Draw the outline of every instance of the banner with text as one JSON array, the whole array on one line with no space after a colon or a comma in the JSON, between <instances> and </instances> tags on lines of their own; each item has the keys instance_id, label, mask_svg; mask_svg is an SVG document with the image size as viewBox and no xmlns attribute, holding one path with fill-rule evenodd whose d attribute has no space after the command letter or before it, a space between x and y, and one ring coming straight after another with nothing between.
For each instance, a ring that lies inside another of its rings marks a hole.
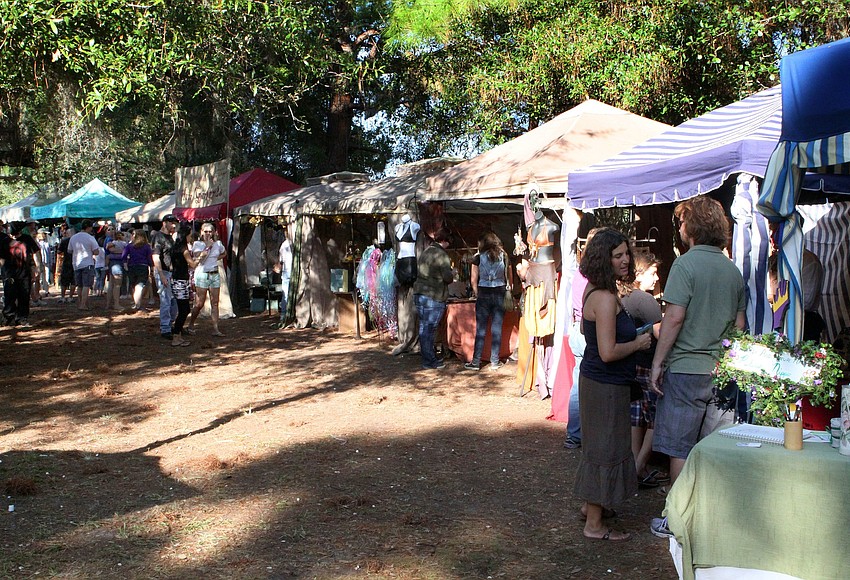
<instances>
[{"instance_id":1,"label":"banner with text","mask_svg":"<svg viewBox=\"0 0 850 580\"><path fill-rule=\"evenodd\" d=\"M230 168L228 158L213 163L191 167L176 168L175 173L176 207L185 208L196 208L205 207L227 202L229 191L229 178Z\"/></svg>"}]
</instances>

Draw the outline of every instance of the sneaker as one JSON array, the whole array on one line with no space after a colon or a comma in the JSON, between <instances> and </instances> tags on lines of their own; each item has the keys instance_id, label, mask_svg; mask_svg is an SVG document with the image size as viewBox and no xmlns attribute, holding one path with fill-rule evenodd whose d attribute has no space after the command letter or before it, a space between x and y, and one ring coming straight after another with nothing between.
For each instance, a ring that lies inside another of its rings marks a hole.
<instances>
[{"instance_id":1,"label":"sneaker","mask_svg":"<svg viewBox=\"0 0 850 580\"><path fill-rule=\"evenodd\" d=\"M472 362L471 362L463 364L463 369L466 370L479 371L480 369L480 365Z\"/></svg>"},{"instance_id":2,"label":"sneaker","mask_svg":"<svg viewBox=\"0 0 850 580\"><path fill-rule=\"evenodd\" d=\"M445 363L441 361L439 361L433 366L429 366L423 365L422 368L426 370L437 370L445 368Z\"/></svg>"},{"instance_id":3,"label":"sneaker","mask_svg":"<svg viewBox=\"0 0 850 580\"><path fill-rule=\"evenodd\" d=\"M582 444L581 445L581 440L568 436L565 440L564 444L564 448L569 449L577 449L581 448Z\"/></svg>"},{"instance_id":4,"label":"sneaker","mask_svg":"<svg viewBox=\"0 0 850 580\"><path fill-rule=\"evenodd\" d=\"M16 325L20 328L31 328L32 324L29 323L27 319L20 319Z\"/></svg>"},{"instance_id":5,"label":"sneaker","mask_svg":"<svg viewBox=\"0 0 850 580\"><path fill-rule=\"evenodd\" d=\"M161 338L168 340L173 340L173 334L171 333L162 333L161 336Z\"/></svg>"},{"instance_id":6,"label":"sneaker","mask_svg":"<svg viewBox=\"0 0 850 580\"><path fill-rule=\"evenodd\" d=\"M673 537L673 533L669 530L667 517L661 518L653 518L650 527L652 534L658 537L664 538L668 538Z\"/></svg>"},{"instance_id":7,"label":"sneaker","mask_svg":"<svg viewBox=\"0 0 850 580\"><path fill-rule=\"evenodd\" d=\"M497 371L503 367L504 366L501 362L497 362L495 363L491 363L488 368L489 371Z\"/></svg>"}]
</instances>

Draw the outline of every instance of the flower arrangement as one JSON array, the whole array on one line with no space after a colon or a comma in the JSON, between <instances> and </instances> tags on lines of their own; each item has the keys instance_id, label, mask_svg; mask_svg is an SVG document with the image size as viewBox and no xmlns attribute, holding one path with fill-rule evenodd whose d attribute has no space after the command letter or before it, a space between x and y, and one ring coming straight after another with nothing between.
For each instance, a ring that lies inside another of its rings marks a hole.
<instances>
[{"instance_id":1,"label":"flower arrangement","mask_svg":"<svg viewBox=\"0 0 850 580\"><path fill-rule=\"evenodd\" d=\"M836 385L843 375L842 370L843 360L833 349L831 345L810 341L805 341L792 345L784 334L772 333L754 336L737 331L722 340L723 351L714 373L714 379L719 389L734 381L740 390L751 393L751 407L755 423L771 425L787 420L799 420L799 408L805 396L813 406L828 406L835 395Z\"/></svg>"}]
</instances>

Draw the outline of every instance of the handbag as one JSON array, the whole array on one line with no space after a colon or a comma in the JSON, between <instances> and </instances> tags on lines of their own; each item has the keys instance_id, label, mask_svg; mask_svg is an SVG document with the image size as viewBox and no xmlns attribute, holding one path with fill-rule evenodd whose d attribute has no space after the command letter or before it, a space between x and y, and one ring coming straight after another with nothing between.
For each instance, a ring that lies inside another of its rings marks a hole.
<instances>
[{"instance_id":1,"label":"handbag","mask_svg":"<svg viewBox=\"0 0 850 580\"><path fill-rule=\"evenodd\" d=\"M516 306L512 292L511 286L509 284L506 286L505 295L503 301L503 310L507 312L516 310ZM506 282L509 275L509 271L510 265L508 260L506 254L503 253L503 260L506 269L505 272Z\"/></svg>"},{"instance_id":2,"label":"handbag","mask_svg":"<svg viewBox=\"0 0 850 580\"><path fill-rule=\"evenodd\" d=\"M503 303L503 307L504 311L514 311L516 307L515 304L511 289L506 287Z\"/></svg>"}]
</instances>

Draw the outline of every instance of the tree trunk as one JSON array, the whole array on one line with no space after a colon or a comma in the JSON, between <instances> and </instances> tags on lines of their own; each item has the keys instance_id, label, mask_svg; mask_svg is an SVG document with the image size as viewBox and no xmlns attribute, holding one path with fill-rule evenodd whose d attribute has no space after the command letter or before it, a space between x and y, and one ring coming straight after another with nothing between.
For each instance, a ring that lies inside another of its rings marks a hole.
<instances>
[{"instance_id":1,"label":"tree trunk","mask_svg":"<svg viewBox=\"0 0 850 580\"><path fill-rule=\"evenodd\" d=\"M345 93L334 93L328 115L327 129L326 160L326 173L330 173L348 170L349 143L353 118L353 98L351 94Z\"/></svg>"}]
</instances>

